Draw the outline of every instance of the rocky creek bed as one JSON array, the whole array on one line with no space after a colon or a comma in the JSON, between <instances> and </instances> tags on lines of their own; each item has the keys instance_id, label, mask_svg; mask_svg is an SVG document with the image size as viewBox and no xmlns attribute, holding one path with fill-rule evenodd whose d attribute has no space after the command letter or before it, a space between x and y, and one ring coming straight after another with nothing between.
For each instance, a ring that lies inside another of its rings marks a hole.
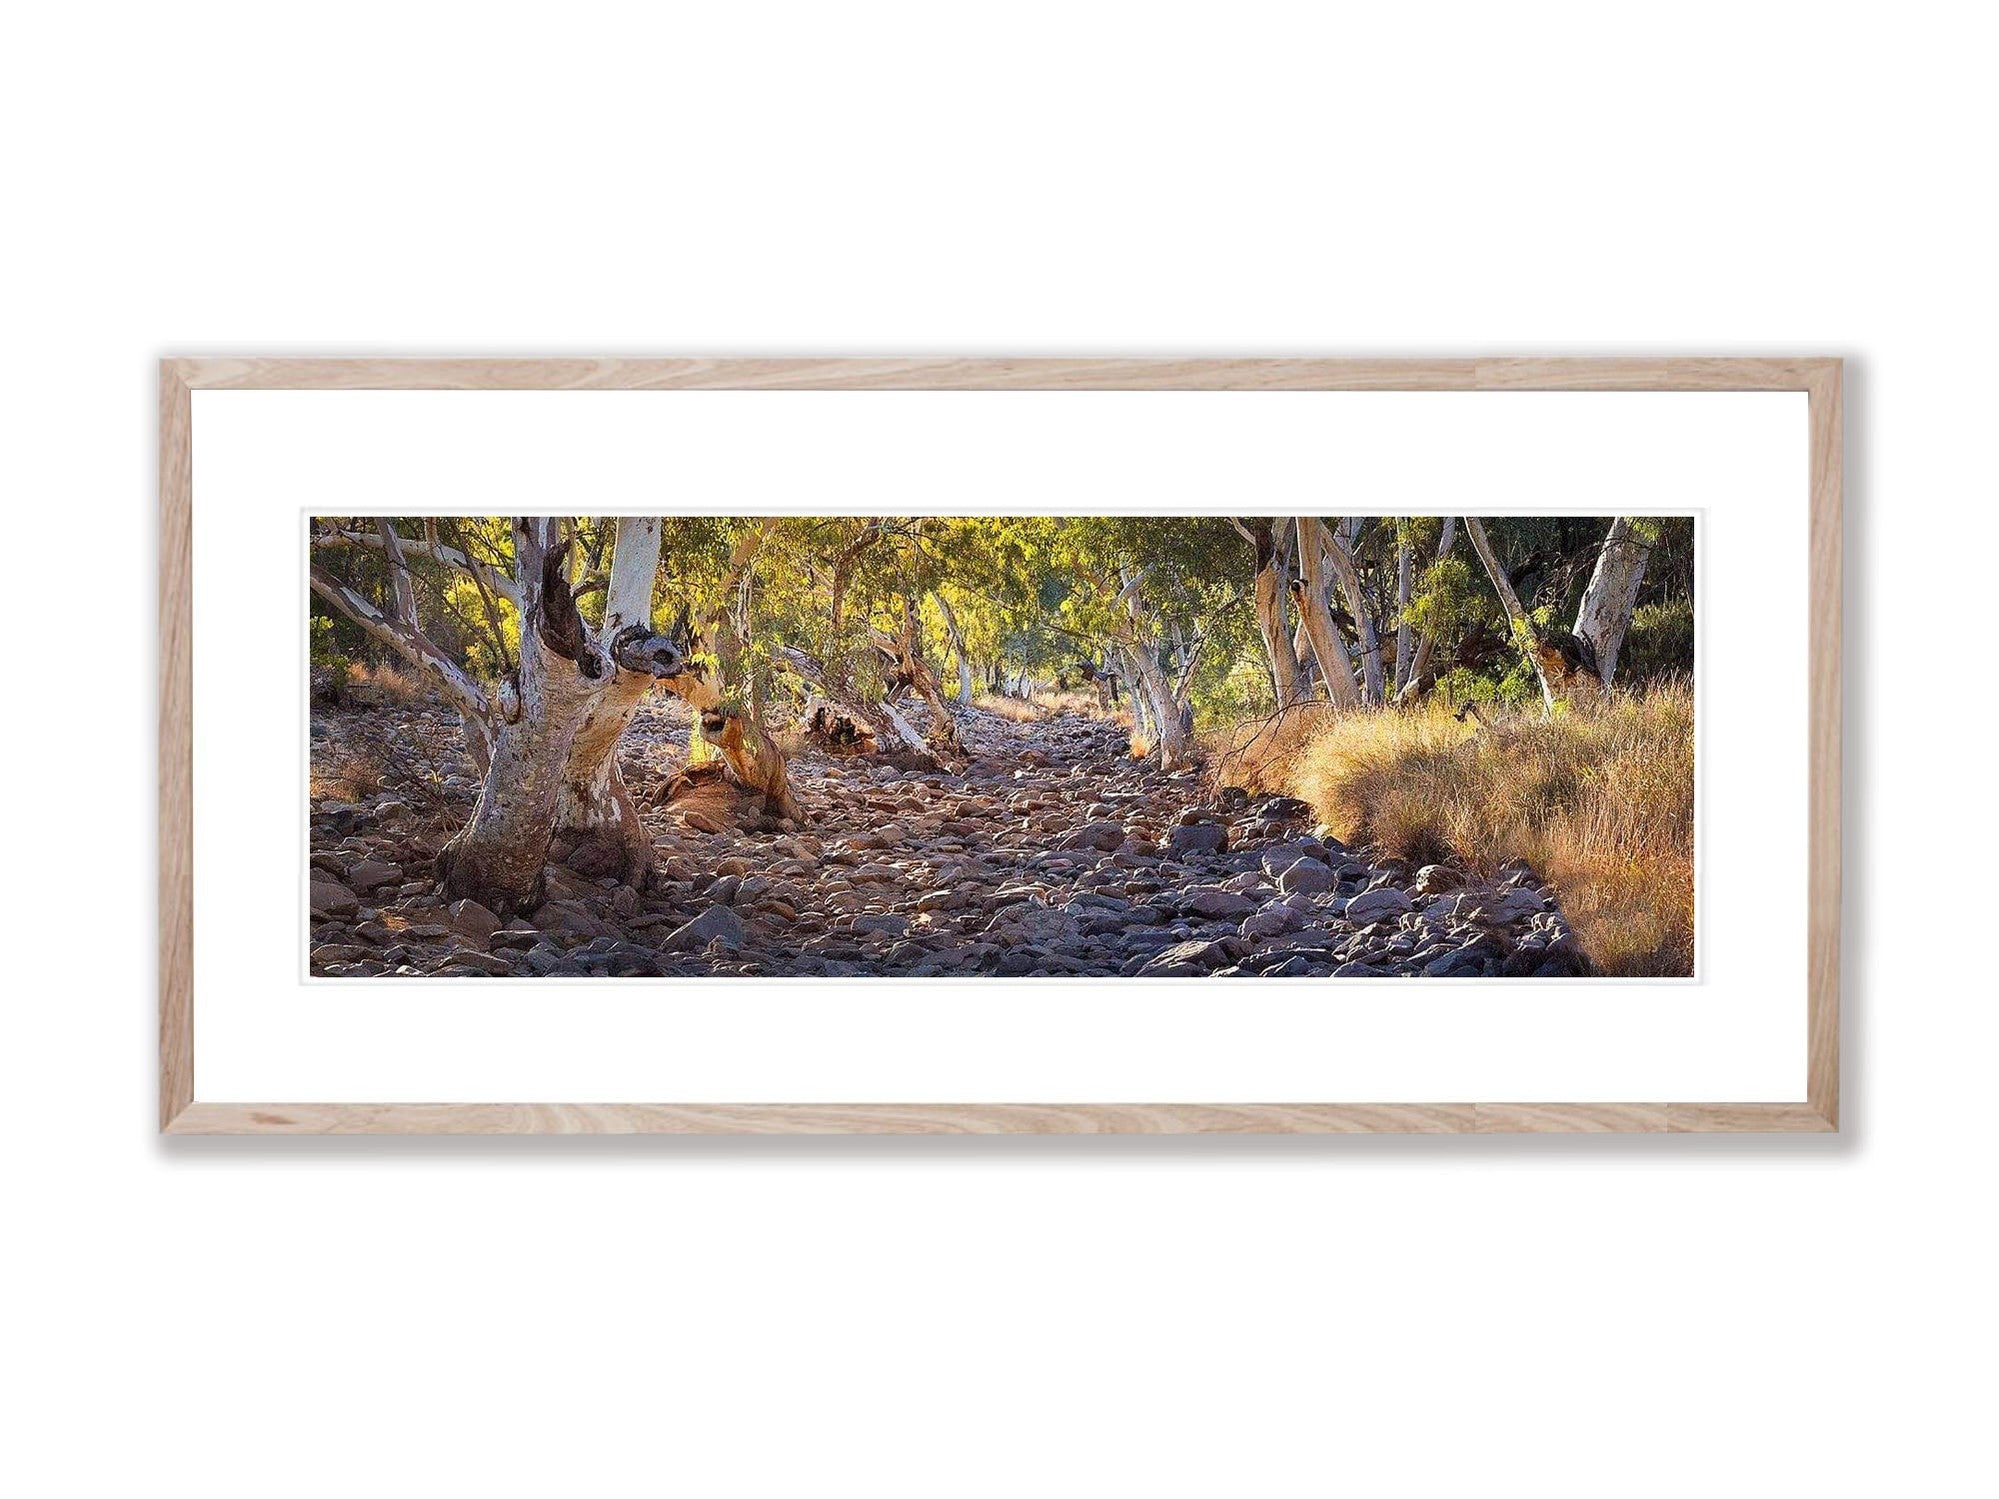
<instances>
[{"instance_id":1,"label":"rocky creek bed","mask_svg":"<svg viewBox=\"0 0 1999 1499\"><path fill-rule=\"evenodd\" d=\"M790 767L805 822L747 831L703 798L663 805L658 794L686 760L690 725L676 702L642 707L620 750L660 856L643 891L597 876L592 847L556 851L543 907L506 923L473 902L444 903L428 870L439 846L468 819L478 789L454 713L428 705L316 710L312 719L314 787L339 791L311 801L311 973L323 976L1171 976L1360 977L1577 976L1590 970L1550 890L1521 865L1481 882L1445 865L1415 868L1313 831L1311 809L1294 798L1208 790L1198 773L1166 774L1130 759L1118 725L1069 712L1025 724L973 708L960 721L970 760L947 771L905 770L867 759L800 753Z\"/></svg>"}]
</instances>

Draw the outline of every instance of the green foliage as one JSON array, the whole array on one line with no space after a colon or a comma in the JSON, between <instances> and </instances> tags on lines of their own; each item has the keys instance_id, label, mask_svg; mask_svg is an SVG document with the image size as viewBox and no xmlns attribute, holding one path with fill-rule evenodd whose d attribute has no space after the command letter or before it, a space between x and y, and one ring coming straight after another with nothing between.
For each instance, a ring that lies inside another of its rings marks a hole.
<instances>
[{"instance_id":1,"label":"green foliage","mask_svg":"<svg viewBox=\"0 0 1999 1499\"><path fill-rule=\"evenodd\" d=\"M1074 683L1137 652L1178 685L1202 727L1264 715L1274 707L1270 666L1253 608L1255 550L1224 516L667 517L652 611L662 629L684 611L703 639L707 663L731 702L752 710L802 691L786 651L803 652L834 682L865 699L885 686L878 639L898 640L913 610L917 645L947 694L956 693L956 640L981 683L1005 673ZM1335 521L1351 552L1367 611L1391 662L1398 621L1433 643L1429 667L1447 700L1502 705L1537 700L1537 680L1483 566L1462 534L1450 556L1436 557L1443 524L1436 516ZM502 678L518 661L521 625L512 605L462 571L426 556L421 544L433 540L509 577L513 571L511 525L504 516L395 520L410 549L410 575L426 635L484 680ZM1609 517L1487 518L1485 529L1536 630L1556 641L1571 624L1611 521ZM1652 549L1637 609L1619 663L1623 681L1692 672L1694 529L1690 518L1642 518L1632 529ZM313 663L383 663L386 649L314 596L310 638ZM390 570L378 545L316 547L314 561L386 609ZM571 520L570 574L576 583L608 574L615 549L615 520ZM1343 588L1333 595L1348 648L1358 657L1360 631ZM1413 582L1406 613L1397 607L1398 563L1407 550ZM601 620L605 590L584 588L579 606L591 624ZM365 539L375 520L315 521Z\"/></svg>"},{"instance_id":2,"label":"green foliage","mask_svg":"<svg viewBox=\"0 0 1999 1499\"><path fill-rule=\"evenodd\" d=\"M1660 603L1641 605L1635 611L1619 656L1619 681L1644 682L1672 675L1692 675L1695 664L1695 619L1693 598L1683 596Z\"/></svg>"}]
</instances>

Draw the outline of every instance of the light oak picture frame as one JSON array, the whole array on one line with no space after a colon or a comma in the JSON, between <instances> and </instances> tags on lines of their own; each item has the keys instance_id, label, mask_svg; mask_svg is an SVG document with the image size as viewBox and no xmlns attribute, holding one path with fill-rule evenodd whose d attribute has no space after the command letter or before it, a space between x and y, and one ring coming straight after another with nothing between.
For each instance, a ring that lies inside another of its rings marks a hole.
<instances>
[{"instance_id":1,"label":"light oak picture frame","mask_svg":"<svg viewBox=\"0 0 1999 1499\"><path fill-rule=\"evenodd\" d=\"M1836 358L1667 357L1663 358L851 359L247 358L164 358L160 364L159 1129L173 1135L426 1134L1408 1133L1681 1132L1827 1133L1840 1128L1840 828L1842 363ZM250 1102L197 1099L194 1064L193 545L192 391L194 390L697 390L1788 391L1807 395L1809 439L1809 701L1805 1098L1804 1102L1432 1103L1313 1102L1220 1104L1103 1102L1045 1103L484 1103Z\"/></svg>"}]
</instances>

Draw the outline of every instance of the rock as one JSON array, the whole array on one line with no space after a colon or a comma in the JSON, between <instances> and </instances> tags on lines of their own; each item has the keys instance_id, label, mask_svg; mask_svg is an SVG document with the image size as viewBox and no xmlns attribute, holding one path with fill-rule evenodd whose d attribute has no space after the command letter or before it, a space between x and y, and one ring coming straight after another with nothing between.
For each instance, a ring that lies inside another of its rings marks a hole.
<instances>
[{"instance_id":1,"label":"rock","mask_svg":"<svg viewBox=\"0 0 1999 1499\"><path fill-rule=\"evenodd\" d=\"M1279 978L1304 977L1322 975L1326 972L1324 965L1302 955L1294 955L1273 966L1260 970L1261 976Z\"/></svg>"},{"instance_id":2,"label":"rock","mask_svg":"<svg viewBox=\"0 0 1999 1499\"><path fill-rule=\"evenodd\" d=\"M615 934L613 929L578 900L562 899L547 902L533 913L532 924L538 931L571 937L592 938Z\"/></svg>"},{"instance_id":3,"label":"rock","mask_svg":"<svg viewBox=\"0 0 1999 1499\"><path fill-rule=\"evenodd\" d=\"M1174 825L1168 836L1168 847L1173 854L1226 852L1228 845L1227 828L1214 822Z\"/></svg>"},{"instance_id":4,"label":"rock","mask_svg":"<svg viewBox=\"0 0 1999 1499\"><path fill-rule=\"evenodd\" d=\"M1277 888L1286 895L1302 893L1310 894L1330 891L1335 883L1333 873L1328 866L1312 859L1299 859L1278 875Z\"/></svg>"},{"instance_id":5,"label":"rock","mask_svg":"<svg viewBox=\"0 0 1999 1499\"><path fill-rule=\"evenodd\" d=\"M1111 821L1095 821L1087 824L1064 839L1057 847L1064 849L1088 849L1107 852L1115 850L1125 842L1126 831L1122 824Z\"/></svg>"},{"instance_id":6,"label":"rock","mask_svg":"<svg viewBox=\"0 0 1999 1499\"><path fill-rule=\"evenodd\" d=\"M1310 919L1303 911L1282 902L1276 902L1266 906L1243 920L1240 930L1243 937L1253 939L1274 936L1302 929L1311 924Z\"/></svg>"},{"instance_id":7,"label":"rock","mask_svg":"<svg viewBox=\"0 0 1999 1499\"><path fill-rule=\"evenodd\" d=\"M1501 899L1488 906L1485 913L1488 920L1498 925L1507 925L1540 914L1546 907L1546 902L1533 889L1516 887L1507 892Z\"/></svg>"},{"instance_id":8,"label":"rock","mask_svg":"<svg viewBox=\"0 0 1999 1499\"><path fill-rule=\"evenodd\" d=\"M1245 895L1217 888L1206 888L1193 891L1184 902L1184 908L1194 914L1217 920L1237 920L1255 913L1259 908L1259 903Z\"/></svg>"},{"instance_id":9,"label":"rock","mask_svg":"<svg viewBox=\"0 0 1999 1499\"><path fill-rule=\"evenodd\" d=\"M309 887L309 907L313 915L324 917L344 917L353 915L359 909L359 901L354 892L336 880L314 878Z\"/></svg>"},{"instance_id":10,"label":"rock","mask_svg":"<svg viewBox=\"0 0 1999 1499\"><path fill-rule=\"evenodd\" d=\"M1226 942L1221 940L1189 940L1166 947L1146 960L1137 970L1138 976L1189 976L1207 973L1230 962L1234 956Z\"/></svg>"},{"instance_id":11,"label":"rock","mask_svg":"<svg viewBox=\"0 0 1999 1499\"><path fill-rule=\"evenodd\" d=\"M894 913L865 914L855 919L852 926L853 932L885 935L899 938L907 935L910 925L908 918Z\"/></svg>"},{"instance_id":12,"label":"rock","mask_svg":"<svg viewBox=\"0 0 1999 1499\"><path fill-rule=\"evenodd\" d=\"M1350 900L1342 913L1346 920L1358 926L1405 914L1413 910L1413 904L1406 892L1391 886L1385 886L1363 892Z\"/></svg>"},{"instance_id":13,"label":"rock","mask_svg":"<svg viewBox=\"0 0 1999 1499\"><path fill-rule=\"evenodd\" d=\"M512 976L514 972L513 964L507 959L470 948L459 948L450 953L446 959L442 971L447 973L454 969L469 970L486 976L501 977Z\"/></svg>"},{"instance_id":14,"label":"rock","mask_svg":"<svg viewBox=\"0 0 1999 1499\"><path fill-rule=\"evenodd\" d=\"M1331 978L1371 978L1388 976L1387 970L1360 962L1346 962L1334 968Z\"/></svg>"},{"instance_id":15,"label":"rock","mask_svg":"<svg viewBox=\"0 0 1999 1499\"><path fill-rule=\"evenodd\" d=\"M449 911L451 924L459 933L482 947L489 943L502 924L498 917L482 904L468 897L450 904Z\"/></svg>"},{"instance_id":16,"label":"rock","mask_svg":"<svg viewBox=\"0 0 1999 1499\"><path fill-rule=\"evenodd\" d=\"M1421 895L1436 895L1462 887L1467 881L1461 872L1444 865L1432 864L1424 866L1418 871L1412 886L1414 893Z\"/></svg>"},{"instance_id":17,"label":"rock","mask_svg":"<svg viewBox=\"0 0 1999 1499\"><path fill-rule=\"evenodd\" d=\"M379 859L367 858L356 863L347 871L345 884L358 894L366 894L387 883L402 881L402 872L399 866Z\"/></svg>"},{"instance_id":18,"label":"rock","mask_svg":"<svg viewBox=\"0 0 1999 1499\"><path fill-rule=\"evenodd\" d=\"M1483 914L1483 908L1476 893L1468 891L1454 891L1432 899L1425 908L1425 915L1434 924L1472 920Z\"/></svg>"},{"instance_id":19,"label":"rock","mask_svg":"<svg viewBox=\"0 0 1999 1499\"><path fill-rule=\"evenodd\" d=\"M1310 804L1296 797L1280 795L1264 799L1258 809L1261 817L1290 822L1303 820L1311 815L1312 811Z\"/></svg>"},{"instance_id":20,"label":"rock","mask_svg":"<svg viewBox=\"0 0 1999 1499\"><path fill-rule=\"evenodd\" d=\"M735 912L726 906L710 905L694 918L667 936L659 945L662 952L680 952L704 950L713 942L719 942L726 948L740 947L744 937L742 922Z\"/></svg>"}]
</instances>

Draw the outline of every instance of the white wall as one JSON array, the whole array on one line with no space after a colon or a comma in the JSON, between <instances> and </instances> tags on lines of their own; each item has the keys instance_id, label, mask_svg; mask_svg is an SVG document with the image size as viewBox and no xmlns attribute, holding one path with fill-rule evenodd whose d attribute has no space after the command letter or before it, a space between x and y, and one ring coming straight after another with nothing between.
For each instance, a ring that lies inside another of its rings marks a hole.
<instances>
[{"instance_id":1,"label":"white wall","mask_svg":"<svg viewBox=\"0 0 1999 1499\"><path fill-rule=\"evenodd\" d=\"M4 345L10 782L3 1130L7 1159L4 1476L19 1494L1249 1494L1962 1493L1991 1480L1972 1422L1992 1407L1991 1128L1990 747L1972 729L1987 688L1992 463L1989 41L1952 31L1964 7L1748 6L1316 7L567 7L422 16L410 5L33 8L8 25ZM1849 1131L1839 1140L162 1143L152 1135L153 359L199 351L1177 353L1757 351L1846 353L1849 370ZM82 706L81 726L42 737L42 711ZM85 571L75 540L101 535L103 571Z\"/></svg>"}]
</instances>

